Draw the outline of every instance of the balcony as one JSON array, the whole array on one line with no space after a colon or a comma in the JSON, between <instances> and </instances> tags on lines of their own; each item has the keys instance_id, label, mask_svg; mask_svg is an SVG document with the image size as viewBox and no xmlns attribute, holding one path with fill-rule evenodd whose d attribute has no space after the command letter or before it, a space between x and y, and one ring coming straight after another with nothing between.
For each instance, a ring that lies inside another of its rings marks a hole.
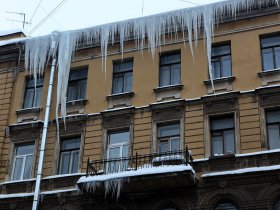
<instances>
[{"instance_id":1,"label":"balcony","mask_svg":"<svg viewBox=\"0 0 280 210\"><path fill-rule=\"evenodd\" d=\"M86 176L81 177L78 182L78 186L84 193L97 195L102 193L109 194L113 197L119 198L120 193L155 192L164 189L171 189L194 186L197 180L195 174L195 172L190 164L192 159L187 148L184 150L175 151L163 153L154 153L146 155L140 155L136 154L135 156L126 158L106 159L98 160L96 161L88 160Z\"/></svg>"}]
</instances>

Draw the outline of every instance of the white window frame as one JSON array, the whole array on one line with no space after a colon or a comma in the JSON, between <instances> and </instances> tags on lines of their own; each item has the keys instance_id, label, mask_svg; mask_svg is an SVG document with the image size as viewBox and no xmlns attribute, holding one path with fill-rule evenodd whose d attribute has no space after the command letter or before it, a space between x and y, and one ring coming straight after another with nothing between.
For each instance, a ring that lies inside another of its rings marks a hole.
<instances>
[{"instance_id":1,"label":"white window frame","mask_svg":"<svg viewBox=\"0 0 280 210\"><path fill-rule=\"evenodd\" d=\"M28 145L33 145L34 147L33 153L22 155L16 155L16 152L17 148L21 146L26 146L24 145L17 145L16 144L15 149L16 147L13 159L13 164L11 180L14 180L15 166L16 160L19 159L23 159L23 161L21 167L20 173L20 177L21 178L15 180L17 180L24 180L23 178L25 166L26 165L26 161L27 157L32 156L33 156L32 161L31 168L32 166L30 173L30 177L28 178L31 178L32 174L33 164L34 160L34 156L35 144L34 143L30 144L25 144Z\"/></svg>"}]
</instances>

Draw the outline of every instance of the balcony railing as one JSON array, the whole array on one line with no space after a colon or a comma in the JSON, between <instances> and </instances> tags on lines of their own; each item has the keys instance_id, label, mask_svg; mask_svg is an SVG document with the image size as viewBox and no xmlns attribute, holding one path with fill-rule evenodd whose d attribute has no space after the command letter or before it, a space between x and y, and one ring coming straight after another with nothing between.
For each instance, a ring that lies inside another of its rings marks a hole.
<instances>
[{"instance_id":1,"label":"balcony railing","mask_svg":"<svg viewBox=\"0 0 280 210\"><path fill-rule=\"evenodd\" d=\"M145 155L138 155L137 152L135 156L129 157L109 159L93 160L88 159L86 176L102 175L106 174L121 173L121 172L135 170L160 166L167 165L187 165L192 162L192 158L187 147L183 150L179 150L162 153L153 153Z\"/></svg>"}]
</instances>

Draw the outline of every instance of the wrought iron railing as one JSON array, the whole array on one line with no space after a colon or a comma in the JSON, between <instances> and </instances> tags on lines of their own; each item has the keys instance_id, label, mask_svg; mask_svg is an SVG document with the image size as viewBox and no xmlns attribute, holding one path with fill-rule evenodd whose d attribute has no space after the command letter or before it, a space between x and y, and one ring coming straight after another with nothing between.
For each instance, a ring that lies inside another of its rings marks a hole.
<instances>
[{"instance_id":1,"label":"wrought iron railing","mask_svg":"<svg viewBox=\"0 0 280 210\"><path fill-rule=\"evenodd\" d=\"M129 157L109 159L93 160L88 159L86 176L90 176L106 174L118 173L126 171L136 170L144 168L148 168L165 165L187 165L192 162L192 158L188 149L188 148L183 149L185 150L180 150L167 152L163 153L153 153L139 156L137 152L135 156Z\"/></svg>"}]
</instances>

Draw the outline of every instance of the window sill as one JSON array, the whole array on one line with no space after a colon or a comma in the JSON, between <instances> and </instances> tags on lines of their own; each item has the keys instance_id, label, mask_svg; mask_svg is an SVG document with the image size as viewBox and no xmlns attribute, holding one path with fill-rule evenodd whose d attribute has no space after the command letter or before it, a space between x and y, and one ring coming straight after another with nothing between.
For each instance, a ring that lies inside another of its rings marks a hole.
<instances>
[{"instance_id":1,"label":"window sill","mask_svg":"<svg viewBox=\"0 0 280 210\"><path fill-rule=\"evenodd\" d=\"M176 84L178 85L174 85L159 87L154 89L154 91L156 94L156 100L159 101L164 101L169 100L180 99L181 97L181 90L182 90L184 86L181 84Z\"/></svg>"},{"instance_id":2,"label":"window sill","mask_svg":"<svg viewBox=\"0 0 280 210\"><path fill-rule=\"evenodd\" d=\"M209 159L210 160L222 159L229 158L235 158L235 154L231 153L227 154L214 155L210 156Z\"/></svg>"},{"instance_id":3,"label":"window sill","mask_svg":"<svg viewBox=\"0 0 280 210\"><path fill-rule=\"evenodd\" d=\"M34 121L38 120L40 113L42 109L42 107L31 107L33 108L29 108L21 109L16 111L17 119L17 123L20 123L28 121Z\"/></svg>"},{"instance_id":4,"label":"window sill","mask_svg":"<svg viewBox=\"0 0 280 210\"><path fill-rule=\"evenodd\" d=\"M83 114L85 111L85 105L87 104L88 100L84 99L77 99L79 100L67 101L66 104L67 114Z\"/></svg>"},{"instance_id":5,"label":"window sill","mask_svg":"<svg viewBox=\"0 0 280 210\"><path fill-rule=\"evenodd\" d=\"M235 79L235 77L233 76L229 77L224 77L216 79L213 80L215 92L219 93L222 92L228 92L233 90L232 84ZM207 89L207 93L209 94L213 94L214 92L212 88L212 84L211 80L205 80L204 83Z\"/></svg>"},{"instance_id":6,"label":"window sill","mask_svg":"<svg viewBox=\"0 0 280 210\"><path fill-rule=\"evenodd\" d=\"M280 69L272 69L274 70L270 70L259 72L258 75L260 79L263 86L278 84L280 83Z\"/></svg>"},{"instance_id":7,"label":"window sill","mask_svg":"<svg viewBox=\"0 0 280 210\"><path fill-rule=\"evenodd\" d=\"M128 92L124 93L114 94L107 96L106 97L106 98L108 102L108 108L111 109L115 108L128 107L132 105L132 99L134 95L134 92Z\"/></svg>"}]
</instances>

